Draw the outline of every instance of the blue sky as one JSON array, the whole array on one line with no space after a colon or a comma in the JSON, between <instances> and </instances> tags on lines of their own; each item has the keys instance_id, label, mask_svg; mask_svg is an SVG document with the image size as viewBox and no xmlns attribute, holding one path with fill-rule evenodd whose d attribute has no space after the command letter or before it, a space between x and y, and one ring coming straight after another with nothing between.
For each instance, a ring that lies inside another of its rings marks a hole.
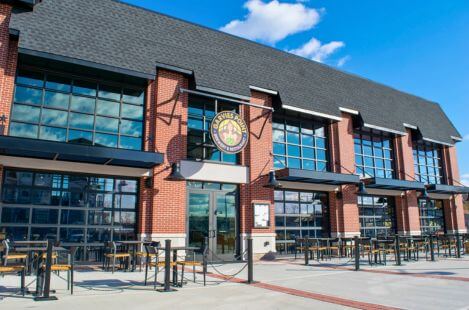
<instances>
[{"instance_id":1,"label":"blue sky","mask_svg":"<svg viewBox=\"0 0 469 310\"><path fill-rule=\"evenodd\" d=\"M340 0L232 0L226 1L204 0L125 0L130 3L213 28L219 29L316 60L338 68L422 97L440 103L466 141L458 144L458 154L462 178L469 186L469 123L468 119L469 105L469 0L381 0L344 1Z\"/></svg>"}]
</instances>

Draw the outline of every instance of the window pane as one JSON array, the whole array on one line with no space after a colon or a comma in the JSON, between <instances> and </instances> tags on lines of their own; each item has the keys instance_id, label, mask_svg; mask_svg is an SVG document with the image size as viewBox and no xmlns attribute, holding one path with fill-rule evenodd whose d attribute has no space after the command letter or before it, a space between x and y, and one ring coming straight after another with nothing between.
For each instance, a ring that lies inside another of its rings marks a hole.
<instances>
[{"instance_id":1,"label":"window pane","mask_svg":"<svg viewBox=\"0 0 469 310\"><path fill-rule=\"evenodd\" d=\"M24 105L14 104L12 110L12 120L15 120L27 122L37 123L39 122L40 108L36 107L28 106Z\"/></svg>"},{"instance_id":2,"label":"window pane","mask_svg":"<svg viewBox=\"0 0 469 310\"><path fill-rule=\"evenodd\" d=\"M46 88L65 92L70 92L71 88L70 83L70 79L68 79L61 77L48 75L47 77L46 84Z\"/></svg>"},{"instance_id":3,"label":"window pane","mask_svg":"<svg viewBox=\"0 0 469 310\"><path fill-rule=\"evenodd\" d=\"M57 228L53 227L50 228L46 227L32 227L31 230L31 240L47 240L45 239L52 240L57 240Z\"/></svg>"},{"instance_id":4,"label":"window pane","mask_svg":"<svg viewBox=\"0 0 469 310\"><path fill-rule=\"evenodd\" d=\"M42 115L41 120L42 118L42 124L58 126L65 127L67 126L67 120L68 114L66 111L62 111L49 109L43 109L42 111Z\"/></svg>"},{"instance_id":5,"label":"window pane","mask_svg":"<svg viewBox=\"0 0 469 310\"><path fill-rule=\"evenodd\" d=\"M10 125L10 135L13 136L29 138L37 138L38 128L38 126L34 125L25 124L12 122Z\"/></svg>"},{"instance_id":6,"label":"window pane","mask_svg":"<svg viewBox=\"0 0 469 310\"><path fill-rule=\"evenodd\" d=\"M276 142L285 142L285 136L283 131L278 130L274 130L273 133L273 141Z\"/></svg>"},{"instance_id":7,"label":"window pane","mask_svg":"<svg viewBox=\"0 0 469 310\"><path fill-rule=\"evenodd\" d=\"M78 96L72 96L71 106L71 110L74 111L85 113L94 113L96 100L97 99Z\"/></svg>"},{"instance_id":8,"label":"window pane","mask_svg":"<svg viewBox=\"0 0 469 310\"><path fill-rule=\"evenodd\" d=\"M117 136L113 135L97 133L95 135L95 145L99 146L116 147L117 147Z\"/></svg>"},{"instance_id":9,"label":"window pane","mask_svg":"<svg viewBox=\"0 0 469 310\"><path fill-rule=\"evenodd\" d=\"M325 140L324 138L320 138L316 137L315 139L316 143L316 147L321 148L326 148Z\"/></svg>"},{"instance_id":10,"label":"window pane","mask_svg":"<svg viewBox=\"0 0 469 310\"><path fill-rule=\"evenodd\" d=\"M96 108L97 114L118 117L119 115L119 108L120 104L116 102L102 100L98 100L97 105L97 110Z\"/></svg>"},{"instance_id":11,"label":"window pane","mask_svg":"<svg viewBox=\"0 0 469 310\"><path fill-rule=\"evenodd\" d=\"M279 155L285 155L285 145L283 144L278 143L274 143L273 150L274 154Z\"/></svg>"},{"instance_id":12,"label":"window pane","mask_svg":"<svg viewBox=\"0 0 469 310\"><path fill-rule=\"evenodd\" d=\"M290 158L290 156L287 160L287 163L289 168L300 169L300 159L294 158Z\"/></svg>"},{"instance_id":13,"label":"window pane","mask_svg":"<svg viewBox=\"0 0 469 310\"><path fill-rule=\"evenodd\" d=\"M74 225L84 225L85 223L85 211L79 210L62 210L61 213L61 224Z\"/></svg>"},{"instance_id":14,"label":"window pane","mask_svg":"<svg viewBox=\"0 0 469 310\"><path fill-rule=\"evenodd\" d=\"M314 146L314 140L313 136L304 135L300 136L302 137L302 142L303 146Z\"/></svg>"},{"instance_id":15,"label":"window pane","mask_svg":"<svg viewBox=\"0 0 469 310\"><path fill-rule=\"evenodd\" d=\"M75 113L70 113L70 127L72 128L85 129L92 130L94 126L94 116L92 115L83 114Z\"/></svg>"},{"instance_id":16,"label":"window pane","mask_svg":"<svg viewBox=\"0 0 469 310\"><path fill-rule=\"evenodd\" d=\"M131 135L137 137L141 137L142 133L142 122L123 120L121 122L120 133L122 134Z\"/></svg>"},{"instance_id":17,"label":"window pane","mask_svg":"<svg viewBox=\"0 0 469 310\"><path fill-rule=\"evenodd\" d=\"M145 104L144 103L144 94L145 94L143 90L134 90L124 89L123 94L123 101L129 103L141 105Z\"/></svg>"},{"instance_id":18,"label":"window pane","mask_svg":"<svg viewBox=\"0 0 469 310\"><path fill-rule=\"evenodd\" d=\"M142 148L142 138L135 138L131 137L121 136L120 138L119 147L124 149L141 150Z\"/></svg>"},{"instance_id":19,"label":"window pane","mask_svg":"<svg viewBox=\"0 0 469 310\"><path fill-rule=\"evenodd\" d=\"M57 224L58 222L58 209L41 209L35 208L33 209L32 218L32 223L35 224Z\"/></svg>"},{"instance_id":20,"label":"window pane","mask_svg":"<svg viewBox=\"0 0 469 310\"><path fill-rule=\"evenodd\" d=\"M41 139L55 141L65 141L66 139L66 129L47 127L42 126L40 129L40 134L39 138Z\"/></svg>"},{"instance_id":21,"label":"window pane","mask_svg":"<svg viewBox=\"0 0 469 310\"><path fill-rule=\"evenodd\" d=\"M7 171L4 180L5 184L10 185L20 185L31 186L33 181L33 173L29 172L17 171Z\"/></svg>"},{"instance_id":22,"label":"window pane","mask_svg":"<svg viewBox=\"0 0 469 310\"><path fill-rule=\"evenodd\" d=\"M70 95L69 94L65 94L53 92L46 91L45 93L44 104L45 106L59 108L64 109L68 109L70 99Z\"/></svg>"},{"instance_id":23,"label":"window pane","mask_svg":"<svg viewBox=\"0 0 469 310\"><path fill-rule=\"evenodd\" d=\"M118 132L119 120L117 119L112 118L100 117L96 116L96 130L99 131L103 131L116 133Z\"/></svg>"},{"instance_id":24,"label":"window pane","mask_svg":"<svg viewBox=\"0 0 469 310\"><path fill-rule=\"evenodd\" d=\"M1 219L2 223L13 223L18 224L23 223L28 224L29 222L29 217L30 209L28 208L12 208L4 207L2 210L2 215Z\"/></svg>"},{"instance_id":25,"label":"window pane","mask_svg":"<svg viewBox=\"0 0 469 310\"><path fill-rule=\"evenodd\" d=\"M122 115L120 115L124 118L128 118L132 119L141 120L143 119L143 107L141 106L137 106L133 105L123 104L122 107Z\"/></svg>"},{"instance_id":26,"label":"window pane","mask_svg":"<svg viewBox=\"0 0 469 310\"><path fill-rule=\"evenodd\" d=\"M120 101L121 97L121 89L119 88L109 86L100 84L99 87L99 91L98 96L102 98L111 99L113 100Z\"/></svg>"},{"instance_id":27,"label":"window pane","mask_svg":"<svg viewBox=\"0 0 469 310\"><path fill-rule=\"evenodd\" d=\"M97 83L94 83L84 81L74 80L73 93L76 94L91 96L96 96Z\"/></svg>"},{"instance_id":28,"label":"window pane","mask_svg":"<svg viewBox=\"0 0 469 310\"><path fill-rule=\"evenodd\" d=\"M20 70L16 79L16 83L21 84L32 86L41 87L43 87L44 81L44 75L41 73L31 72Z\"/></svg>"},{"instance_id":29,"label":"window pane","mask_svg":"<svg viewBox=\"0 0 469 310\"><path fill-rule=\"evenodd\" d=\"M60 231L60 242L77 243L83 243L85 238L84 232L84 228L61 228Z\"/></svg>"},{"instance_id":30,"label":"window pane","mask_svg":"<svg viewBox=\"0 0 469 310\"><path fill-rule=\"evenodd\" d=\"M295 133L288 132L287 135L287 139L288 143L299 144L299 134Z\"/></svg>"},{"instance_id":31,"label":"window pane","mask_svg":"<svg viewBox=\"0 0 469 310\"><path fill-rule=\"evenodd\" d=\"M69 130L68 142L77 144L88 145L92 145L93 138L93 134L92 132L73 130Z\"/></svg>"},{"instance_id":32,"label":"window pane","mask_svg":"<svg viewBox=\"0 0 469 310\"><path fill-rule=\"evenodd\" d=\"M31 88L28 88L20 86L16 86L15 92L15 96L14 101L18 103L24 103L28 104L41 105L42 101L42 90L35 89Z\"/></svg>"},{"instance_id":33,"label":"window pane","mask_svg":"<svg viewBox=\"0 0 469 310\"><path fill-rule=\"evenodd\" d=\"M299 146L289 145L288 146L288 156L300 157L300 148Z\"/></svg>"}]
</instances>

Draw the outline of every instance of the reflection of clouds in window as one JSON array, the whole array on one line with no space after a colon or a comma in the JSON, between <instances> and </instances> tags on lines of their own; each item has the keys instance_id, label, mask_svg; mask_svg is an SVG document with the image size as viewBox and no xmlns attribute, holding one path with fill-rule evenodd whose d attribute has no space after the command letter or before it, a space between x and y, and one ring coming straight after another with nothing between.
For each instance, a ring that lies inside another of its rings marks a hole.
<instances>
[{"instance_id":1,"label":"reflection of clouds in window","mask_svg":"<svg viewBox=\"0 0 469 310\"><path fill-rule=\"evenodd\" d=\"M34 125L15 123L11 123L10 128L10 135L13 136L31 138L37 138L38 126Z\"/></svg>"},{"instance_id":2,"label":"reflection of clouds in window","mask_svg":"<svg viewBox=\"0 0 469 310\"><path fill-rule=\"evenodd\" d=\"M93 98L89 98L77 96L72 96L71 110L81 112L89 113L93 113L95 109L95 101L97 101Z\"/></svg>"},{"instance_id":3,"label":"reflection of clouds in window","mask_svg":"<svg viewBox=\"0 0 469 310\"><path fill-rule=\"evenodd\" d=\"M40 90L29 88L18 86L16 87L15 96L15 102L33 104L39 104L40 106L42 99L42 91Z\"/></svg>"},{"instance_id":4,"label":"reflection of clouds in window","mask_svg":"<svg viewBox=\"0 0 469 310\"><path fill-rule=\"evenodd\" d=\"M137 122L131 121L122 120L121 123L121 128L120 132L123 134L130 135L138 137L141 135L142 129L142 124L141 122Z\"/></svg>"},{"instance_id":5,"label":"reflection of clouds in window","mask_svg":"<svg viewBox=\"0 0 469 310\"><path fill-rule=\"evenodd\" d=\"M66 129L55 128L47 127L41 127L40 134L40 138L45 140L58 141L65 141L66 131Z\"/></svg>"},{"instance_id":6,"label":"reflection of clouds in window","mask_svg":"<svg viewBox=\"0 0 469 310\"><path fill-rule=\"evenodd\" d=\"M68 113L65 111L51 110L47 109L43 109L42 114L42 123L44 124L60 126L66 126L67 124Z\"/></svg>"}]
</instances>

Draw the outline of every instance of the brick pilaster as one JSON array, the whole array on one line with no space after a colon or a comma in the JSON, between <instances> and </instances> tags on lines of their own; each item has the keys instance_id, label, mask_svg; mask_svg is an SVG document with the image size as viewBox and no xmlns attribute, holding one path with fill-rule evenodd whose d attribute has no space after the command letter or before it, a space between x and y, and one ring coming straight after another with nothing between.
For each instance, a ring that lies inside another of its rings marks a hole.
<instances>
[{"instance_id":1,"label":"brick pilaster","mask_svg":"<svg viewBox=\"0 0 469 310\"><path fill-rule=\"evenodd\" d=\"M340 186L341 196L340 198L333 192L329 194L329 198L331 233L334 236L352 236L360 233L359 212L357 202L356 185L344 185ZM353 129L352 115L342 113L342 121L334 123L330 126L330 133L331 167L333 172L348 174L355 173L355 167Z\"/></svg>"}]
</instances>

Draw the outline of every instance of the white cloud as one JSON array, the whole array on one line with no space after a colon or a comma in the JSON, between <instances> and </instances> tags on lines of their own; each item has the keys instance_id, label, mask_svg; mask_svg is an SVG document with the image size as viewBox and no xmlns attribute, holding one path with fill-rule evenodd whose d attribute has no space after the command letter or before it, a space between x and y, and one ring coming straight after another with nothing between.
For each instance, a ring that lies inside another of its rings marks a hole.
<instances>
[{"instance_id":1,"label":"white cloud","mask_svg":"<svg viewBox=\"0 0 469 310\"><path fill-rule=\"evenodd\" d=\"M338 60L337 65L339 67L341 67L350 60L351 60L351 56L350 55L346 55L348 56L343 57Z\"/></svg>"},{"instance_id":2,"label":"white cloud","mask_svg":"<svg viewBox=\"0 0 469 310\"><path fill-rule=\"evenodd\" d=\"M460 178L461 178L461 183L465 185L465 186L469 186L469 173L465 174L462 174Z\"/></svg>"},{"instance_id":3,"label":"white cloud","mask_svg":"<svg viewBox=\"0 0 469 310\"><path fill-rule=\"evenodd\" d=\"M322 44L320 41L315 38L311 38L310 40L300 47L296 49L290 50L288 51L291 53L320 62L322 62L329 56L339 49L345 46L345 43L341 41L332 41L326 44Z\"/></svg>"},{"instance_id":4,"label":"white cloud","mask_svg":"<svg viewBox=\"0 0 469 310\"><path fill-rule=\"evenodd\" d=\"M241 20L237 19L232 21L219 29L222 31L248 39L255 40L273 45L274 44L293 34L312 29L316 25L319 23L322 10L315 9L306 7L303 3L282 3L277 0L273 0L266 3L261 0L248 0L243 6L248 10L248 14Z\"/></svg>"}]
</instances>

